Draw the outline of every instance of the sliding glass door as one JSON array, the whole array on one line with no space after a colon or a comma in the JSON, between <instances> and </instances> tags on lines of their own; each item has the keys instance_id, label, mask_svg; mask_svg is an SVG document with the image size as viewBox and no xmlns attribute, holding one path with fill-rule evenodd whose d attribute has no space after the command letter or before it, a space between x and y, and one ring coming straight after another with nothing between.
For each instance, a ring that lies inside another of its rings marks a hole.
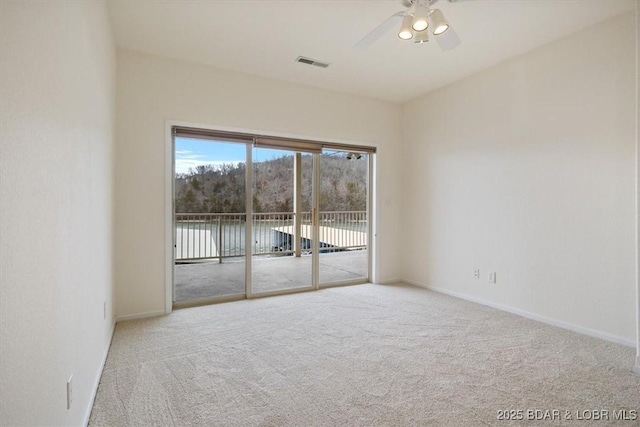
<instances>
[{"instance_id":1,"label":"sliding glass door","mask_svg":"<svg viewBox=\"0 0 640 427\"><path fill-rule=\"evenodd\" d=\"M253 222L252 292L256 295L276 293L293 289L309 289L313 288L312 236L314 231L312 221L313 154L285 150L265 148L254 148L252 157L253 197Z\"/></svg>"},{"instance_id":2,"label":"sliding glass door","mask_svg":"<svg viewBox=\"0 0 640 427\"><path fill-rule=\"evenodd\" d=\"M247 192L245 179L247 150L245 143L176 137L175 141L174 192L175 232L174 302L179 304L218 298L244 297L246 285L245 281L246 257L245 235L247 227L246 198Z\"/></svg>"},{"instance_id":3,"label":"sliding glass door","mask_svg":"<svg viewBox=\"0 0 640 427\"><path fill-rule=\"evenodd\" d=\"M319 204L319 284L323 286L362 281L368 279L368 253L369 223L368 219L369 181L369 154L331 149L324 149L321 155L320 162Z\"/></svg>"},{"instance_id":4,"label":"sliding glass door","mask_svg":"<svg viewBox=\"0 0 640 427\"><path fill-rule=\"evenodd\" d=\"M177 307L315 289L320 287L365 282L369 280L370 202L369 188L371 155L365 151L347 150L304 141L296 141L236 134L229 134L189 128L174 128L174 192L173 205L174 255L173 305Z\"/></svg>"}]
</instances>

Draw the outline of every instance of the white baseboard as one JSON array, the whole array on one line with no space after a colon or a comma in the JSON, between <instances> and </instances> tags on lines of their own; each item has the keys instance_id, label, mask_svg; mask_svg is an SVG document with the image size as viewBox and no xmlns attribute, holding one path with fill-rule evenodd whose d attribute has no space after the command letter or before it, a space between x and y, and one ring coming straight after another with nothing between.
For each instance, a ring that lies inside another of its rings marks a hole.
<instances>
[{"instance_id":1,"label":"white baseboard","mask_svg":"<svg viewBox=\"0 0 640 427\"><path fill-rule=\"evenodd\" d=\"M374 284L386 285L402 283L409 283L409 282L399 279L395 278L397 279L389 279L381 281L375 282Z\"/></svg>"},{"instance_id":2,"label":"white baseboard","mask_svg":"<svg viewBox=\"0 0 640 427\"><path fill-rule=\"evenodd\" d=\"M521 316L527 318L582 334L602 339L618 344L635 348L637 343L622 337L588 328L580 326L570 323L550 318L534 313L504 305L485 300L462 293L438 287L427 285L413 281L407 280L403 280L403 282L419 287L425 288L432 291L444 294L469 301Z\"/></svg>"},{"instance_id":3,"label":"white baseboard","mask_svg":"<svg viewBox=\"0 0 640 427\"><path fill-rule=\"evenodd\" d=\"M117 316L116 319L116 323L118 322L132 320L147 318L154 317L163 316L166 314L164 310L156 310L158 311L153 311L140 313L136 313L127 315Z\"/></svg>"},{"instance_id":4,"label":"white baseboard","mask_svg":"<svg viewBox=\"0 0 640 427\"><path fill-rule=\"evenodd\" d=\"M88 426L92 410L94 404L98 389L101 378L106 362L108 354L115 331L115 327L116 323L114 322L111 327L109 339L103 355L99 370L92 389L92 394L90 398L89 404L85 412L85 415L83 421L83 426Z\"/></svg>"}]
</instances>

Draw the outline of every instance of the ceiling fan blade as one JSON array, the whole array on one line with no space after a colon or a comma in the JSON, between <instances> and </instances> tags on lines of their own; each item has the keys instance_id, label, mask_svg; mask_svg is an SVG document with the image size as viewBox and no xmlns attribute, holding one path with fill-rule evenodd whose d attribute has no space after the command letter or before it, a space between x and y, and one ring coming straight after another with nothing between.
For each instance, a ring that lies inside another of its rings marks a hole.
<instances>
[{"instance_id":1,"label":"ceiling fan blade","mask_svg":"<svg viewBox=\"0 0 640 427\"><path fill-rule=\"evenodd\" d=\"M388 18L365 36L357 43L353 47L359 50L363 50L368 49L372 45L392 28L395 26L399 26L402 18L405 14L405 11L399 11Z\"/></svg>"},{"instance_id":2,"label":"ceiling fan blade","mask_svg":"<svg viewBox=\"0 0 640 427\"><path fill-rule=\"evenodd\" d=\"M451 50L457 47L461 42L461 40L457 33L450 26L449 29L443 33L434 37L441 50L446 51Z\"/></svg>"}]
</instances>

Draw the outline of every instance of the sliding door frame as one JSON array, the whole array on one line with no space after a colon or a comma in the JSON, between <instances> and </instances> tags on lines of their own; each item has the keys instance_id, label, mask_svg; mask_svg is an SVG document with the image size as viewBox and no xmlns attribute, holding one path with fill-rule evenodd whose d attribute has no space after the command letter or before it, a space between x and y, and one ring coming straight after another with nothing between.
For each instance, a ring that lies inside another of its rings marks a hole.
<instances>
[{"instance_id":1,"label":"sliding door frame","mask_svg":"<svg viewBox=\"0 0 640 427\"><path fill-rule=\"evenodd\" d=\"M372 186L374 174L373 175L374 163L374 153L369 153L367 156L367 188L366 203L367 225L367 266L366 277L339 281L322 283L319 279L319 259L318 262L318 270L317 285L316 289L320 289L353 285L363 283L363 279L369 282L373 282L373 243L374 239L373 224L373 193ZM320 254L318 250L318 257Z\"/></svg>"},{"instance_id":2,"label":"sliding door frame","mask_svg":"<svg viewBox=\"0 0 640 427\"><path fill-rule=\"evenodd\" d=\"M312 246L311 279L311 284L307 285L290 288L277 289L269 291L255 292L253 288L253 276L247 281L248 285L251 289L251 294L247 293L247 299L248 299L312 291L318 289L318 285L317 278L319 269L317 259L318 250L317 237L317 219L316 210L317 197L316 184L316 175L318 170L319 160L319 153L313 153L312 172L312 216L311 239ZM297 162L296 157L303 152L287 148L282 148L283 152L294 153L294 162ZM302 169L294 167L295 181L301 181ZM246 235L254 236L252 228ZM299 242L300 236L294 234L294 238ZM294 191L301 194L301 189L297 187ZM251 200L253 200L253 187L251 187ZM298 212L294 212L294 218L298 219ZM248 149L255 148L264 148L262 147L255 147L255 143ZM253 162L251 168L246 168L251 170L251 175L253 172ZM252 253L248 256L253 260ZM294 197L299 197L299 194L294 194ZM249 241L253 244L253 238Z\"/></svg>"},{"instance_id":3,"label":"sliding door frame","mask_svg":"<svg viewBox=\"0 0 640 427\"><path fill-rule=\"evenodd\" d=\"M252 254L253 240L253 144L246 144L245 192L246 197L245 208L246 217L245 224L245 298L249 299L254 297L252 277L253 267L253 258Z\"/></svg>"},{"instance_id":4,"label":"sliding door frame","mask_svg":"<svg viewBox=\"0 0 640 427\"><path fill-rule=\"evenodd\" d=\"M166 120L165 125L165 314L171 313L174 308L174 302L175 226L175 129L199 131L203 133L219 134L222 139L226 136L247 139L252 138L253 144L246 141L246 159L247 165L245 177L246 194L245 265L245 297L235 295L216 297L195 301L191 304L180 304L180 307L243 299L248 299L276 295L310 291L326 287L374 282L375 276L374 263L376 259L373 253L375 242L375 208L374 161L376 150L373 146L340 142L332 142L326 139L312 139L289 135L270 134L243 129L198 124L189 122ZM312 235L312 286L259 293L254 292L252 284L252 257L253 179L253 146L269 146L269 144L277 144L292 152L304 152L307 147L318 151L313 152ZM367 253L368 261L366 278L343 282L330 283L320 286L319 279L319 247L318 238L319 192L320 174L319 167L321 150L326 147L345 151L366 152L369 160L368 175L367 215L368 221Z\"/></svg>"}]
</instances>

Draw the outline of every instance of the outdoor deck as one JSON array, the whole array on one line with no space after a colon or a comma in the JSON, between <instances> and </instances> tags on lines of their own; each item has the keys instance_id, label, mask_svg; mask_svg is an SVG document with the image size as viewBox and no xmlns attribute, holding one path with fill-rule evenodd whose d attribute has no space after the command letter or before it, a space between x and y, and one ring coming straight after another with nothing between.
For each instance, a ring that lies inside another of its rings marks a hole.
<instances>
[{"instance_id":1,"label":"outdoor deck","mask_svg":"<svg viewBox=\"0 0 640 427\"><path fill-rule=\"evenodd\" d=\"M245 283L244 276L245 264L243 258L232 258L220 263L216 260L212 260L175 265L175 290L174 301L179 302L224 296L245 294ZM265 257L255 256L253 260L253 292L257 293L311 286L311 255L299 257L292 256L274 257ZM320 284L363 278L367 276L367 250L362 250L329 253L320 253Z\"/></svg>"}]
</instances>

